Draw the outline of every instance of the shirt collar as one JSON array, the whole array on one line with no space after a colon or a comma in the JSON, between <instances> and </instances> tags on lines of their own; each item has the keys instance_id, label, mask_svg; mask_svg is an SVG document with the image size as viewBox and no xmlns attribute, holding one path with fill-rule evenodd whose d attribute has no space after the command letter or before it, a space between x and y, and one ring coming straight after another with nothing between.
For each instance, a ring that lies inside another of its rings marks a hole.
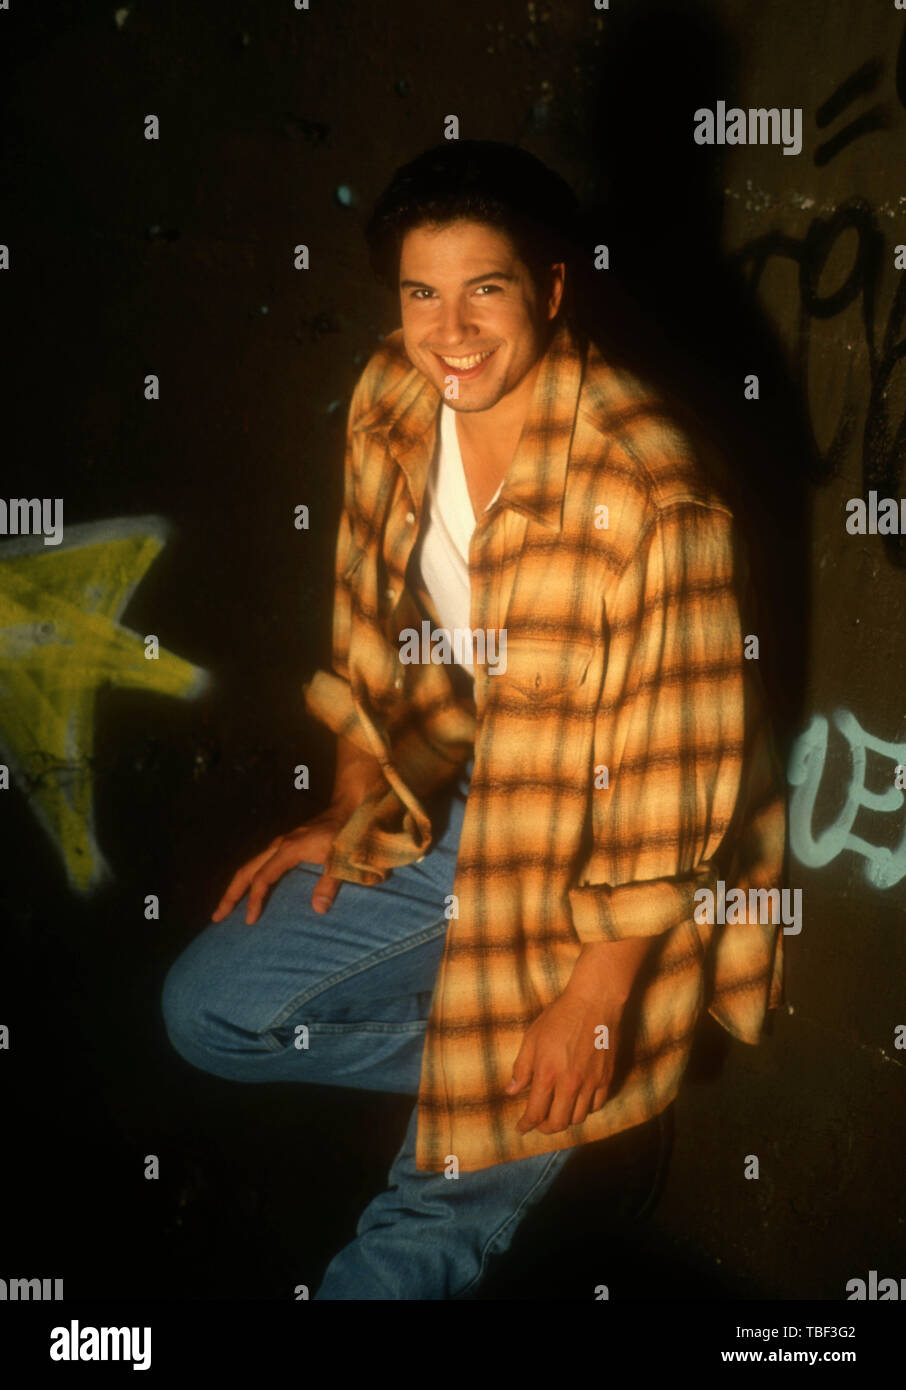
<instances>
[{"instance_id":1,"label":"shirt collar","mask_svg":"<svg viewBox=\"0 0 906 1390\"><path fill-rule=\"evenodd\" d=\"M564 319L559 322L541 362L522 433L497 500L556 530L560 529L568 458L583 379L584 358ZM384 435L388 449L406 475L413 499L421 506L433 453L441 395L432 382L410 363L403 349L401 327L386 337L383 348L398 357L403 374L351 428Z\"/></svg>"}]
</instances>

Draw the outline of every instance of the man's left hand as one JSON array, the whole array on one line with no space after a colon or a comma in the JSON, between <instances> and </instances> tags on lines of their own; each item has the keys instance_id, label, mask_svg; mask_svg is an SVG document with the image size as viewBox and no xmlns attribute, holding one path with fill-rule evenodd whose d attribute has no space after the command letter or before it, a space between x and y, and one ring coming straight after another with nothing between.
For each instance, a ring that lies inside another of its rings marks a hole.
<instances>
[{"instance_id":1,"label":"man's left hand","mask_svg":"<svg viewBox=\"0 0 906 1390\"><path fill-rule=\"evenodd\" d=\"M513 1079L505 1090L512 1096L529 1089L527 1106L516 1127L521 1134L535 1129L544 1134L559 1133L604 1105L613 1076L615 1044L626 1002L651 943L650 938L586 945L565 991L541 1012L527 1030L513 1067Z\"/></svg>"}]
</instances>

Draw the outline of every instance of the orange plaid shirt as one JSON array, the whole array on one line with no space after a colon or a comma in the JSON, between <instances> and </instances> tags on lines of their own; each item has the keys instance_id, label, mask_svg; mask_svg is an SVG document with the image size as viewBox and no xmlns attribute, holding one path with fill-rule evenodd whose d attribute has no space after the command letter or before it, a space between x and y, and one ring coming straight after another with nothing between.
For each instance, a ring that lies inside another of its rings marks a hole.
<instances>
[{"instance_id":1,"label":"orange plaid shirt","mask_svg":"<svg viewBox=\"0 0 906 1390\"><path fill-rule=\"evenodd\" d=\"M450 918L427 1028L418 1101L417 1168L440 1171L454 1154L462 1172L595 1141L652 1118L676 1097L696 1024L705 1007L738 1040L757 1043L767 1010L780 1004L783 935L776 924L697 925L693 895L700 887L780 887L785 861L786 793L755 665L745 657L740 601L747 577L732 514L700 468L689 437L642 380L608 363L593 344L584 350L561 321L542 360L522 435L496 503L477 522L470 547L471 629L507 629L505 674L478 665L471 693L445 664L402 664L399 633L438 616L409 559L418 534L439 417L441 394L409 361L398 329L380 344L357 383L349 412L334 605L332 671L318 671L304 686L308 712L380 760L388 786L370 795L337 836L324 870L346 880L372 885L429 852L433 840L430 800L475 757L455 872L458 913ZM526 1029L566 986L585 943L659 936L616 1038L614 1083L604 1107L558 1134L516 1132L527 1098L504 1093Z\"/></svg>"}]
</instances>

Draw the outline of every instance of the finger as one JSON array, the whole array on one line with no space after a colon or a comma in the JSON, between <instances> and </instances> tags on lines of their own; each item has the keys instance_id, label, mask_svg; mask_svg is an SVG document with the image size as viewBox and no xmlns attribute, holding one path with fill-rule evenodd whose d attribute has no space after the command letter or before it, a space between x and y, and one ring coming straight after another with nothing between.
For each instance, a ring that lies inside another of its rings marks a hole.
<instances>
[{"instance_id":1,"label":"finger","mask_svg":"<svg viewBox=\"0 0 906 1390\"><path fill-rule=\"evenodd\" d=\"M530 1083L532 1075L533 1049L527 1037L523 1042L512 1068L511 1079L505 1088L507 1093L514 1096L525 1090Z\"/></svg>"},{"instance_id":2,"label":"finger","mask_svg":"<svg viewBox=\"0 0 906 1390\"><path fill-rule=\"evenodd\" d=\"M606 1053L604 1057L604 1063L603 1074L597 1080L592 1101L591 1109L596 1110L601 1108L609 1097L614 1070L614 1059L612 1054Z\"/></svg>"},{"instance_id":3,"label":"finger","mask_svg":"<svg viewBox=\"0 0 906 1390\"><path fill-rule=\"evenodd\" d=\"M330 909L342 883L341 879L323 874L318 880L313 891L312 905L316 912L325 913Z\"/></svg>"},{"instance_id":4,"label":"finger","mask_svg":"<svg viewBox=\"0 0 906 1390\"><path fill-rule=\"evenodd\" d=\"M257 921L262 909L264 898L268 890L297 860L295 848L287 842L265 862L251 880L246 916L246 924L251 925Z\"/></svg>"},{"instance_id":5,"label":"finger","mask_svg":"<svg viewBox=\"0 0 906 1390\"><path fill-rule=\"evenodd\" d=\"M570 1121L573 1125L582 1123L587 1118L596 1089L594 1080L581 1089L575 1104Z\"/></svg>"},{"instance_id":6,"label":"finger","mask_svg":"<svg viewBox=\"0 0 906 1390\"><path fill-rule=\"evenodd\" d=\"M548 1113L554 1089L553 1081L544 1081L536 1072L532 1085L527 1106L516 1127L520 1133L527 1133L541 1123Z\"/></svg>"},{"instance_id":7,"label":"finger","mask_svg":"<svg viewBox=\"0 0 906 1390\"><path fill-rule=\"evenodd\" d=\"M592 1112L599 1110L605 1104L609 1089L608 1085L602 1085L595 1090L592 1100L591 1108Z\"/></svg>"},{"instance_id":8,"label":"finger","mask_svg":"<svg viewBox=\"0 0 906 1390\"><path fill-rule=\"evenodd\" d=\"M231 880L224 894L212 915L212 921L219 921L230 913L245 893L256 873L273 856L274 848L270 847L238 870Z\"/></svg>"},{"instance_id":9,"label":"finger","mask_svg":"<svg viewBox=\"0 0 906 1390\"><path fill-rule=\"evenodd\" d=\"M539 1126L540 1132L547 1134L559 1132L567 1128L579 1093L581 1082L579 1077L568 1074L559 1078L554 1092L553 1100L547 1115Z\"/></svg>"}]
</instances>

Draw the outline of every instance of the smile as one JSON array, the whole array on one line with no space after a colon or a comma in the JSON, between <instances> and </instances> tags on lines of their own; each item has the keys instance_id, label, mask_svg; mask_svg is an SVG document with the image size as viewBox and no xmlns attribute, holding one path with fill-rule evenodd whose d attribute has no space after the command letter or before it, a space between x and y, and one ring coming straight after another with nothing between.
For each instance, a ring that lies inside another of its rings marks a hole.
<instances>
[{"instance_id":1,"label":"smile","mask_svg":"<svg viewBox=\"0 0 906 1390\"><path fill-rule=\"evenodd\" d=\"M497 349L496 348L483 353L478 353L463 357L451 357L435 354L443 364L458 376L469 375L478 371Z\"/></svg>"}]
</instances>

